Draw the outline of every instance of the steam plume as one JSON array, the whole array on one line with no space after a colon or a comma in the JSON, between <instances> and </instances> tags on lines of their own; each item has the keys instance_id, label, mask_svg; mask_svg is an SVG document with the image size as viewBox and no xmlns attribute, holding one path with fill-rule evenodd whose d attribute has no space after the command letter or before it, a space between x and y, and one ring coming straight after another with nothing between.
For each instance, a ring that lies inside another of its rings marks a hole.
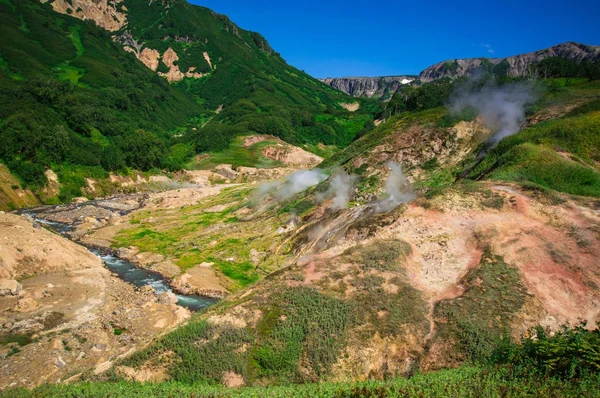
<instances>
[{"instance_id":1,"label":"steam plume","mask_svg":"<svg viewBox=\"0 0 600 398\"><path fill-rule=\"evenodd\" d=\"M390 162L386 165L391 169L391 171L385 182L385 191L386 197L378 202L375 210L377 213L381 213L390 211L397 207L398 205L412 201L416 196L409 181L398 164L394 162Z\"/></svg>"},{"instance_id":2,"label":"steam plume","mask_svg":"<svg viewBox=\"0 0 600 398\"><path fill-rule=\"evenodd\" d=\"M485 125L495 133L488 141L489 146L494 146L503 138L518 132L525 119L525 106L534 102L537 96L531 83L514 83L501 86L493 84L488 84L479 89L463 88L458 90L451 96L449 107L452 112L459 112L469 108L475 109L483 119Z\"/></svg>"},{"instance_id":3,"label":"steam plume","mask_svg":"<svg viewBox=\"0 0 600 398\"><path fill-rule=\"evenodd\" d=\"M339 210L347 207L349 201L350 201L352 190L357 179L357 176L349 174L342 170L341 170L333 177L326 192L321 194L317 195L317 200L320 201L333 197L331 209Z\"/></svg>"},{"instance_id":4,"label":"steam plume","mask_svg":"<svg viewBox=\"0 0 600 398\"><path fill-rule=\"evenodd\" d=\"M290 198L296 194L305 190L310 187L315 185L325 180L327 176L321 169L314 169L312 170L301 170L290 175L282 182L271 182L263 183L259 186L257 194L258 194L260 200L264 199L267 195L271 194L278 200L285 200Z\"/></svg>"}]
</instances>

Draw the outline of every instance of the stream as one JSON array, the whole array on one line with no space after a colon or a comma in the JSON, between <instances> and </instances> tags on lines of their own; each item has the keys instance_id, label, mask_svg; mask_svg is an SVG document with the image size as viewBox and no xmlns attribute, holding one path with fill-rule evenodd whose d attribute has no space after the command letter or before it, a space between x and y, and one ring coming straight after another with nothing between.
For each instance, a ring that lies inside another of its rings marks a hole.
<instances>
[{"instance_id":1,"label":"stream","mask_svg":"<svg viewBox=\"0 0 600 398\"><path fill-rule=\"evenodd\" d=\"M137 287L141 287L147 285L151 286L157 294L168 292L172 292L169 281L159 274L139 267L128 261L95 248L84 246L91 252L100 258L108 269L117 275L121 279ZM217 302L219 300L195 295L183 295L174 293L178 300L177 304L192 311L198 311L207 307ZM38 217L36 214L25 212L37 222L43 225L65 237L70 239L68 232L74 228L69 224L46 220Z\"/></svg>"}]
</instances>

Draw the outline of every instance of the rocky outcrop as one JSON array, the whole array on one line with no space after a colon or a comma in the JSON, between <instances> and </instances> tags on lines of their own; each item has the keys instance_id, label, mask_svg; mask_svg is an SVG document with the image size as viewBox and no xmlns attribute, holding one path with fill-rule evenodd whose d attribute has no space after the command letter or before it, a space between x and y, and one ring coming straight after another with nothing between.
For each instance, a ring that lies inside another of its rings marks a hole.
<instances>
[{"instance_id":1,"label":"rocky outcrop","mask_svg":"<svg viewBox=\"0 0 600 398\"><path fill-rule=\"evenodd\" d=\"M475 76L490 70L487 69L496 67L506 69L507 76L524 76L531 72L531 66L535 63L551 57L559 57L578 62L589 61L595 61L600 59L600 46L592 46L571 42L567 42L543 50L504 58L485 58L457 59L438 63L423 70L419 76L419 80L424 83L447 77L454 79L463 76Z\"/></svg>"},{"instance_id":2,"label":"rocky outcrop","mask_svg":"<svg viewBox=\"0 0 600 398\"><path fill-rule=\"evenodd\" d=\"M416 76L388 76L386 77L360 77L334 78L319 79L324 83L338 90L350 95L357 97L382 98L386 99L390 97L403 85L415 80Z\"/></svg>"},{"instance_id":3,"label":"rocky outcrop","mask_svg":"<svg viewBox=\"0 0 600 398\"><path fill-rule=\"evenodd\" d=\"M127 21L127 8L122 4L122 0L55 0L50 3L54 10L60 13L70 15L83 20L93 20L99 26L111 32L118 31L126 25ZM49 0L41 0L42 3L46 3Z\"/></svg>"}]
</instances>

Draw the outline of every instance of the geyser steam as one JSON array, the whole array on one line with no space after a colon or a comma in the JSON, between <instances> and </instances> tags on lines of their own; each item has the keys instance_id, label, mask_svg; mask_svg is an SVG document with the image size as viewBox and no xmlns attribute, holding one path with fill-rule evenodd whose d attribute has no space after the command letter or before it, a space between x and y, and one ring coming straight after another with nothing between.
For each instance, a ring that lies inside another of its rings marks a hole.
<instances>
[{"instance_id":1,"label":"geyser steam","mask_svg":"<svg viewBox=\"0 0 600 398\"><path fill-rule=\"evenodd\" d=\"M321 169L314 169L312 170L301 170L290 175L282 182L272 182L264 183L259 186L258 193L259 199L262 200L266 195L271 194L278 200L285 200L290 198L296 194L305 190L310 187L315 185L325 180L327 176Z\"/></svg>"},{"instance_id":2,"label":"geyser steam","mask_svg":"<svg viewBox=\"0 0 600 398\"><path fill-rule=\"evenodd\" d=\"M317 196L317 201L322 201L329 198L332 198L332 202L331 209L335 210L339 210L347 207L351 197L353 187L358 177L347 173L343 170L339 170L331 180L327 191Z\"/></svg>"},{"instance_id":3,"label":"geyser steam","mask_svg":"<svg viewBox=\"0 0 600 398\"><path fill-rule=\"evenodd\" d=\"M409 181L398 164L394 162L390 162L386 165L391 169L391 171L385 182L385 191L386 197L378 202L376 206L376 212L381 213L390 211L397 207L398 205L412 201L416 196Z\"/></svg>"},{"instance_id":4,"label":"geyser steam","mask_svg":"<svg viewBox=\"0 0 600 398\"><path fill-rule=\"evenodd\" d=\"M450 97L449 109L453 112L459 112L469 108L475 109L482 118L487 127L495 133L488 141L489 146L494 146L503 138L518 132L525 119L525 107L535 101L537 96L531 83L520 82L498 86L494 84L487 84L477 90L470 87L459 89Z\"/></svg>"}]
</instances>

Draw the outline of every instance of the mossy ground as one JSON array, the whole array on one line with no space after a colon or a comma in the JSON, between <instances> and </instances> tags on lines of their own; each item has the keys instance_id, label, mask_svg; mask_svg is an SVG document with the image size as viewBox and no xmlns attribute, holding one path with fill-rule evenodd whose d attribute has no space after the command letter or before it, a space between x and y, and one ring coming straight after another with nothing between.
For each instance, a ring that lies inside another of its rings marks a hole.
<instances>
[{"instance_id":1,"label":"mossy ground","mask_svg":"<svg viewBox=\"0 0 600 398\"><path fill-rule=\"evenodd\" d=\"M228 148L222 151L216 152L211 152L198 157L188 164L189 169L211 169L218 165L225 164L231 164L234 168L239 166L263 168L267 168L282 167L286 165L278 161L270 159L264 156L261 151L264 147L281 144L276 140L267 140L256 143L246 147L244 145L245 137L238 137L233 139Z\"/></svg>"},{"instance_id":2,"label":"mossy ground","mask_svg":"<svg viewBox=\"0 0 600 398\"><path fill-rule=\"evenodd\" d=\"M123 247L136 246L143 252L159 253L176 263L182 271L205 262L214 262L213 268L229 279L230 283L229 288L235 291L252 283L284 263L287 253L285 248L275 255L275 251L284 240L284 236L277 234L276 229L285 224L286 218L272 211L265 211L255 217L252 210L247 209L252 205L253 186L241 185L224 189L219 195L207 198L197 205L176 209L163 209L143 210L134 214L130 222L136 226L121 232L114 239L113 247ZM252 250L262 254L259 264L254 264L250 255ZM235 212L242 210L244 215Z\"/></svg>"}]
</instances>

